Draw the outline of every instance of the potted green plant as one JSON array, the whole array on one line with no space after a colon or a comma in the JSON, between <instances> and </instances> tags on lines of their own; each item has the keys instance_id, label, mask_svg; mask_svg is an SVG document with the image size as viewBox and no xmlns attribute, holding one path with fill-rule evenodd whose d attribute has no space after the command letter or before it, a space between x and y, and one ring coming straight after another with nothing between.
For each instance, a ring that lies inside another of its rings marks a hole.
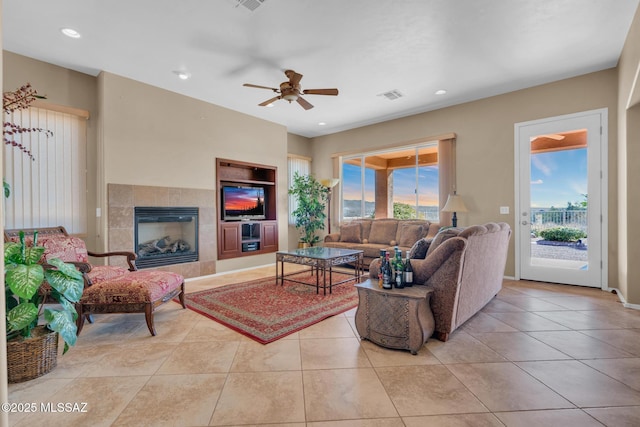
<instances>
[{"instance_id":1,"label":"potted green plant","mask_svg":"<svg viewBox=\"0 0 640 427\"><path fill-rule=\"evenodd\" d=\"M295 172L293 182L288 192L296 198L297 206L292 213L295 219L295 226L301 233L300 242L311 246L319 241L319 237L316 233L320 230L324 230L326 217L325 208L329 196L328 188L324 186L311 175L301 175Z\"/></svg>"},{"instance_id":2,"label":"potted green plant","mask_svg":"<svg viewBox=\"0 0 640 427\"><path fill-rule=\"evenodd\" d=\"M35 378L48 372L56 365L58 334L65 342L63 354L76 342L77 336L76 320L78 316L74 306L81 298L84 286L83 275L71 264L65 263L56 258L49 259L45 265L40 262L46 248L37 245L37 232L34 233L32 246L27 245L24 232L19 233L19 243L7 242L4 247L7 344L7 351L9 382L17 382ZM60 304L60 308L43 308L48 297ZM37 324L42 312L44 321L42 325Z\"/></svg>"}]
</instances>

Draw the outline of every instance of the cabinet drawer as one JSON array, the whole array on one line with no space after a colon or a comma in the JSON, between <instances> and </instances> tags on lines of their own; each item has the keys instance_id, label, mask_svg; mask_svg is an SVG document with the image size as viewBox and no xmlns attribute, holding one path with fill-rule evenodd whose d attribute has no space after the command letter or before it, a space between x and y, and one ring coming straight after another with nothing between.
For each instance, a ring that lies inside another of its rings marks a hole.
<instances>
[{"instance_id":1,"label":"cabinet drawer","mask_svg":"<svg viewBox=\"0 0 640 427\"><path fill-rule=\"evenodd\" d=\"M409 349L409 340L408 336L392 336L380 333L371 329L369 339L373 342L377 343L386 347L396 348L401 349Z\"/></svg>"}]
</instances>

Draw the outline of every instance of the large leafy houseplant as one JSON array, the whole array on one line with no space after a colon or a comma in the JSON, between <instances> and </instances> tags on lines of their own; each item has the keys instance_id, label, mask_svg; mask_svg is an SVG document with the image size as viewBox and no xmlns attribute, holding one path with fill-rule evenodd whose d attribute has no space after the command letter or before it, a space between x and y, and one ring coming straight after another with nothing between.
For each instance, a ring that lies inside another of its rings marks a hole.
<instances>
[{"instance_id":1,"label":"large leafy houseplant","mask_svg":"<svg viewBox=\"0 0 640 427\"><path fill-rule=\"evenodd\" d=\"M302 175L296 172L293 181L288 193L292 195L297 199L297 207L292 213L295 219L295 227L301 231L300 241L307 244L312 245L319 241L319 237L316 232L324 229L326 216L325 209L329 194L329 189L324 186L311 175Z\"/></svg>"},{"instance_id":2,"label":"large leafy houseplant","mask_svg":"<svg viewBox=\"0 0 640 427\"><path fill-rule=\"evenodd\" d=\"M38 320L44 307L45 299L49 296L59 303L62 308L44 308L44 326L60 335L65 343L63 354L76 342L77 334L76 320L78 315L73 304L81 299L84 285L82 274L71 264L65 263L57 258L49 259L45 265L39 263L46 248L37 245L37 232L34 233L32 247L26 244L24 232L20 232L19 237L20 242L7 242L4 247L5 269L5 283L7 339L11 340L17 337L30 338L33 330L38 326Z\"/></svg>"}]
</instances>

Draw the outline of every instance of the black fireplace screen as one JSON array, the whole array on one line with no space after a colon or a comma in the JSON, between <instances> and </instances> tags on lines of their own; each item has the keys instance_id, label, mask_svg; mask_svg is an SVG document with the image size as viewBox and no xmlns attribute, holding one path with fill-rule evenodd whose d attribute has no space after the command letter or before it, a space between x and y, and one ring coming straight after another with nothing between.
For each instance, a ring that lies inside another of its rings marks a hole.
<instances>
[{"instance_id":1,"label":"black fireplace screen","mask_svg":"<svg viewBox=\"0 0 640 427\"><path fill-rule=\"evenodd\" d=\"M198 261L198 208L194 207L135 207L135 245L137 257L136 265L141 268Z\"/></svg>"}]
</instances>

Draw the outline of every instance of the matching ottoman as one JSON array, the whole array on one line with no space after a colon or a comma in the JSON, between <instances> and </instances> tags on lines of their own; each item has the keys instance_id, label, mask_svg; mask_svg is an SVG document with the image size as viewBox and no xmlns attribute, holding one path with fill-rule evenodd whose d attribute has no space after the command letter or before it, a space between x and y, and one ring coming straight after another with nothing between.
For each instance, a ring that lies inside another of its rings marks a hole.
<instances>
[{"instance_id":1,"label":"matching ottoman","mask_svg":"<svg viewBox=\"0 0 640 427\"><path fill-rule=\"evenodd\" d=\"M75 307L78 313L77 326L79 335L83 327L85 316L91 314L144 312L147 325L152 336L156 335L153 316L156 307L178 296L183 308L186 308L184 297L184 276L175 273L157 270L137 270L100 281L86 288L80 301Z\"/></svg>"}]
</instances>

